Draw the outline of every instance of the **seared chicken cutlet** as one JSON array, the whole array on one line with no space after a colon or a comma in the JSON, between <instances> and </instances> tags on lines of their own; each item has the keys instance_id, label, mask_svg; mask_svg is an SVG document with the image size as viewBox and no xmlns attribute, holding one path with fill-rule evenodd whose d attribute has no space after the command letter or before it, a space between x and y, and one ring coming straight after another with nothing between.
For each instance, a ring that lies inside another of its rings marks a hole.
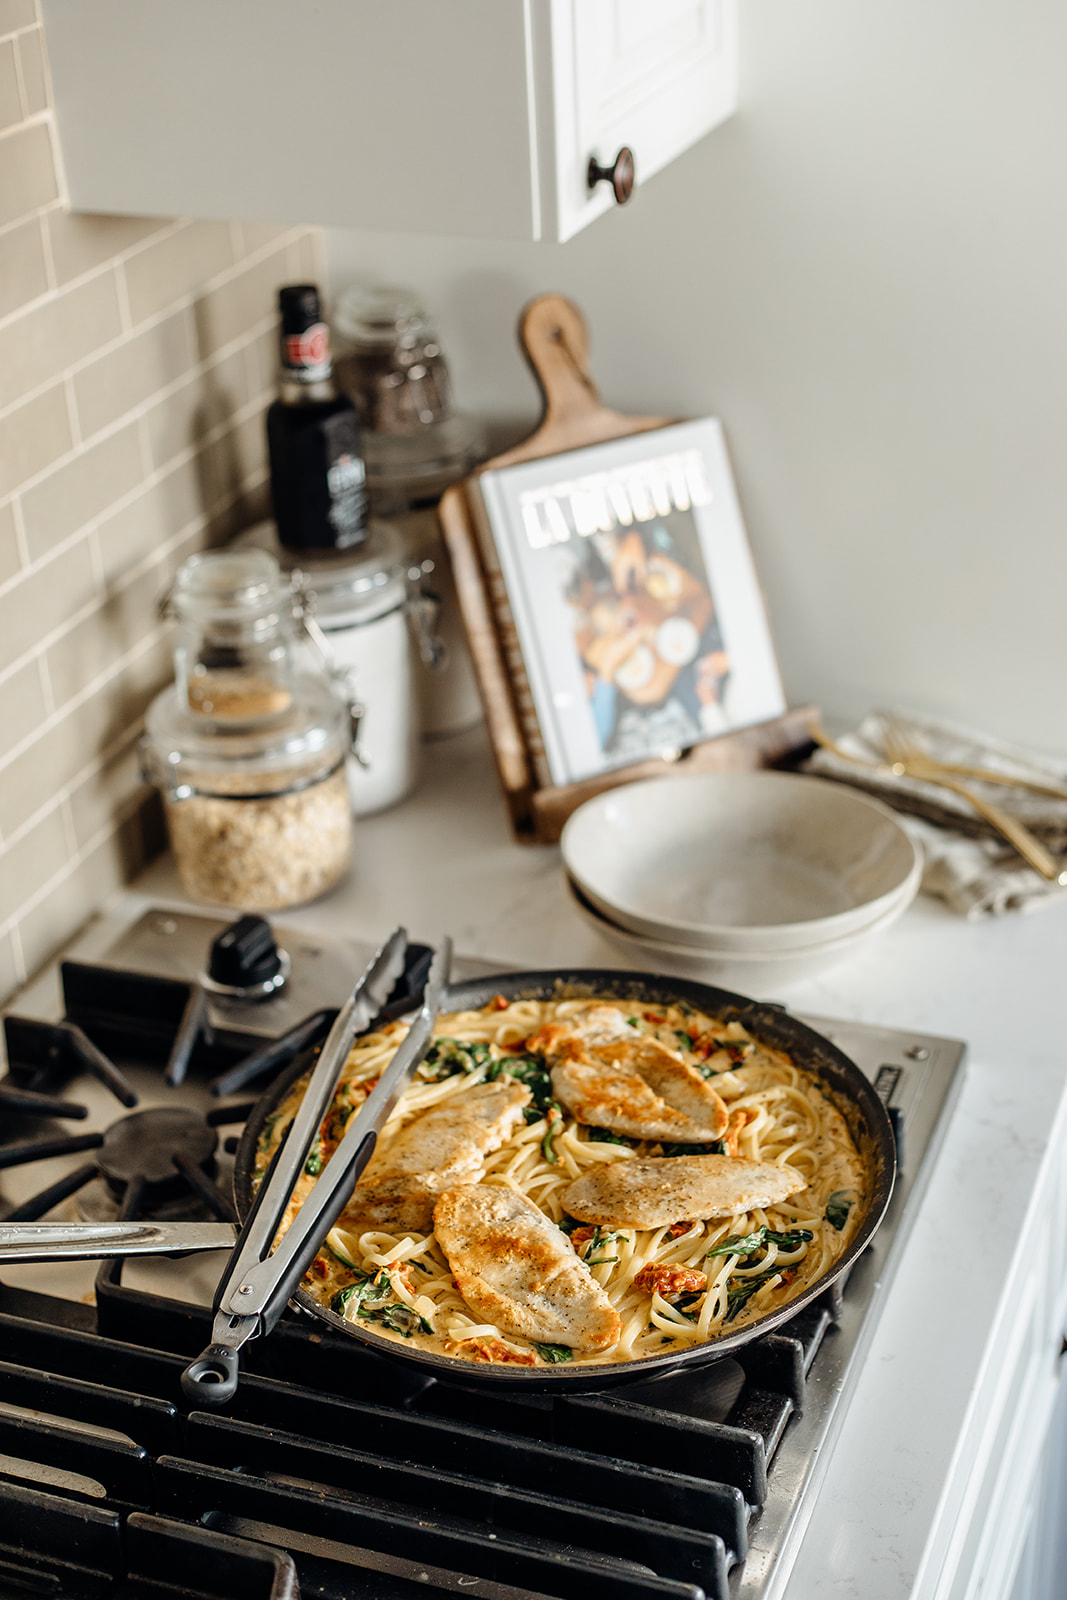
<instances>
[{"instance_id":1,"label":"seared chicken cutlet","mask_svg":"<svg viewBox=\"0 0 1067 1600\"><path fill-rule=\"evenodd\" d=\"M431 1230L433 1206L440 1193L459 1184L475 1184L482 1175L484 1156L499 1148L522 1119L522 1110L531 1097L525 1085L515 1082L481 1084L458 1093L419 1115L398 1134L385 1151L372 1157L343 1214L343 1221L356 1226L427 1233Z\"/></svg>"},{"instance_id":2,"label":"seared chicken cutlet","mask_svg":"<svg viewBox=\"0 0 1067 1600\"><path fill-rule=\"evenodd\" d=\"M652 1229L678 1221L719 1218L778 1203L807 1186L803 1175L790 1167L716 1155L697 1155L666 1158L635 1158L600 1166L573 1182L560 1196L566 1213L589 1224Z\"/></svg>"},{"instance_id":3,"label":"seared chicken cutlet","mask_svg":"<svg viewBox=\"0 0 1067 1600\"><path fill-rule=\"evenodd\" d=\"M553 1094L580 1122L637 1138L696 1143L719 1139L726 1130L729 1115L722 1099L700 1073L659 1042L636 1031L616 1007L597 1005L564 1022L545 1025L527 1039L527 1048L550 1059Z\"/></svg>"},{"instance_id":4,"label":"seared chicken cutlet","mask_svg":"<svg viewBox=\"0 0 1067 1600\"><path fill-rule=\"evenodd\" d=\"M598 1351L610 1348L619 1338L621 1323L606 1294L560 1230L533 1202L505 1186L459 1187L442 1194L434 1209L434 1231L463 1298L476 1315L497 1325L504 1334L538 1343L566 1345L578 1350Z\"/></svg>"}]
</instances>

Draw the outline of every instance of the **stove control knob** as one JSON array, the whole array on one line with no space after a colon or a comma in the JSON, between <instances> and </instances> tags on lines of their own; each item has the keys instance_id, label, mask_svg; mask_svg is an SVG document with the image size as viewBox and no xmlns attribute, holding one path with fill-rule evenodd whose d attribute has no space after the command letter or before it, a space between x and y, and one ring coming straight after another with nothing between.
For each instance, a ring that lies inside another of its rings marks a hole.
<instances>
[{"instance_id":1,"label":"stove control knob","mask_svg":"<svg viewBox=\"0 0 1067 1600\"><path fill-rule=\"evenodd\" d=\"M246 915L225 929L212 943L207 977L211 988L247 997L255 995L264 997L276 991L284 983L288 965L284 952L277 947L270 923L262 916Z\"/></svg>"}]
</instances>

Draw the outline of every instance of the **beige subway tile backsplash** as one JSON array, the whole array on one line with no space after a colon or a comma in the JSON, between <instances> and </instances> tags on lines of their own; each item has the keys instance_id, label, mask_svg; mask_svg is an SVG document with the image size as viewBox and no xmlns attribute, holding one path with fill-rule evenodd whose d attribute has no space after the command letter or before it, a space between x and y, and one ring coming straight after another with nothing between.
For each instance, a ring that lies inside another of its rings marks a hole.
<instances>
[{"instance_id":1,"label":"beige subway tile backsplash","mask_svg":"<svg viewBox=\"0 0 1067 1600\"><path fill-rule=\"evenodd\" d=\"M36 0L0 0L0 38L16 30L29 27L37 23Z\"/></svg>"},{"instance_id":2,"label":"beige subway tile backsplash","mask_svg":"<svg viewBox=\"0 0 1067 1600\"><path fill-rule=\"evenodd\" d=\"M233 265L234 259L232 228L227 223L195 222L186 225L137 251L125 261L124 270L128 291L131 316L135 325L197 292L203 284Z\"/></svg>"},{"instance_id":3,"label":"beige subway tile backsplash","mask_svg":"<svg viewBox=\"0 0 1067 1600\"><path fill-rule=\"evenodd\" d=\"M62 705L75 698L86 684L117 667L125 655L142 644L151 622L159 627L155 608L169 581L161 561L132 579L109 589L99 605L49 647L46 654L46 666L56 703Z\"/></svg>"},{"instance_id":4,"label":"beige subway tile backsplash","mask_svg":"<svg viewBox=\"0 0 1067 1600\"><path fill-rule=\"evenodd\" d=\"M27 545L31 561L41 558L91 520L113 507L143 476L143 459L139 424L132 422L87 446L22 496L22 503Z\"/></svg>"},{"instance_id":5,"label":"beige subway tile backsplash","mask_svg":"<svg viewBox=\"0 0 1067 1600\"><path fill-rule=\"evenodd\" d=\"M13 928L6 934L0 937L0 995L10 995L17 987L22 980L25 970L22 963L21 954L17 931Z\"/></svg>"},{"instance_id":6,"label":"beige subway tile backsplash","mask_svg":"<svg viewBox=\"0 0 1067 1600\"><path fill-rule=\"evenodd\" d=\"M0 586L19 573L22 563L14 506L10 502L6 505L0 505Z\"/></svg>"},{"instance_id":7,"label":"beige subway tile backsplash","mask_svg":"<svg viewBox=\"0 0 1067 1600\"><path fill-rule=\"evenodd\" d=\"M35 903L19 919L17 927L22 967L30 975L45 962L55 956L76 930L98 912L104 899L125 883L144 863L144 835L140 816L134 815L125 820L76 863L64 880Z\"/></svg>"},{"instance_id":8,"label":"beige subway tile backsplash","mask_svg":"<svg viewBox=\"0 0 1067 1600\"><path fill-rule=\"evenodd\" d=\"M49 298L18 317L11 318L0 330L0 408L15 402L116 339L122 331L117 282L113 271L106 271L85 282Z\"/></svg>"},{"instance_id":9,"label":"beige subway tile backsplash","mask_svg":"<svg viewBox=\"0 0 1067 1600\"><path fill-rule=\"evenodd\" d=\"M22 99L20 91L15 40L8 40L0 44L0 132L23 121Z\"/></svg>"},{"instance_id":10,"label":"beige subway tile backsplash","mask_svg":"<svg viewBox=\"0 0 1067 1600\"><path fill-rule=\"evenodd\" d=\"M98 524L97 535L105 584L113 583L169 544L181 532L203 518L198 463L191 459L179 463L141 491L136 497Z\"/></svg>"},{"instance_id":11,"label":"beige subway tile backsplash","mask_svg":"<svg viewBox=\"0 0 1067 1600\"><path fill-rule=\"evenodd\" d=\"M26 216L58 198L59 192L48 124L41 122L16 129L0 137L0 227Z\"/></svg>"},{"instance_id":12,"label":"beige subway tile backsplash","mask_svg":"<svg viewBox=\"0 0 1067 1600\"><path fill-rule=\"evenodd\" d=\"M49 713L49 707L46 700L40 660L32 658L0 682L0 725L4 729L6 748L15 748L43 725Z\"/></svg>"},{"instance_id":13,"label":"beige subway tile backsplash","mask_svg":"<svg viewBox=\"0 0 1067 1600\"><path fill-rule=\"evenodd\" d=\"M7 922L25 903L44 889L47 884L61 872L71 859L71 844L62 807L56 807L22 835L15 846L0 853L0 921Z\"/></svg>"},{"instance_id":14,"label":"beige subway tile backsplash","mask_svg":"<svg viewBox=\"0 0 1067 1600\"><path fill-rule=\"evenodd\" d=\"M60 946L164 844L159 799L140 780L136 751L146 705L173 676L173 631L159 619L158 604L181 560L263 518L268 505L263 413L276 388L276 294L279 284L323 277L321 234L285 226L73 214L65 209L37 0L0 0L0 1000Z\"/></svg>"},{"instance_id":15,"label":"beige subway tile backsplash","mask_svg":"<svg viewBox=\"0 0 1067 1600\"><path fill-rule=\"evenodd\" d=\"M19 662L24 655L40 648L45 637L67 624L85 607L97 598L99 590L90 542L86 537L0 591L0 673ZM0 748L0 762L12 744L6 738Z\"/></svg>"},{"instance_id":16,"label":"beige subway tile backsplash","mask_svg":"<svg viewBox=\"0 0 1067 1600\"><path fill-rule=\"evenodd\" d=\"M0 453L0 499L18 489L29 480L36 477L72 449L74 441L66 384L61 382L8 413L0 422L4 445Z\"/></svg>"},{"instance_id":17,"label":"beige subway tile backsplash","mask_svg":"<svg viewBox=\"0 0 1067 1600\"><path fill-rule=\"evenodd\" d=\"M115 707L116 681L98 689L46 727L26 750L26 758L17 760L0 773L0 835L5 839L55 802L75 780L80 780L89 767L102 761L115 737Z\"/></svg>"},{"instance_id":18,"label":"beige subway tile backsplash","mask_svg":"<svg viewBox=\"0 0 1067 1600\"><path fill-rule=\"evenodd\" d=\"M150 461L154 468L162 468L193 447L198 447L220 429L232 426L235 415L253 399L244 349L240 349L209 368L205 366L186 382L145 410L144 425Z\"/></svg>"},{"instance_id":19,"label":"beige subway tile backsplash","mask_svg":"<svg viewBox=\"0 0 1067 1600\"><path fill-rule=\"evenodd\" d=\"M253 393L270 393L272 398L277 386L279 369L279 339L276 329L272 327L245 345L245 357L250 373L250 381Z\"/></svg>"},{"instance_id":20,"label":"beige subway tile backsplash","mask_svg":"<svg viewBox=\"0 0 1067 1600\"><path fill-rule=\"evenodd\" d=\"M250 255L263 249L276 242L280 242L284 237L292 232L291 224L263 224L251 222L240 222L235 225L240 249L243 254Z\"/></svg>"},{"instance_id":21,"label":"beige subway tile backsplash","mask_svg":"<svg viewBox=\"0 0 1067 1600\"><path fill-rule=\"evenodd\" d=\"M48 101L48 88L41 30L37 28L21 35L17 42L20 68L27 115L32 117L46 109Z\"/></svg>"},{"instance_id":22,"label":"beige subway tile backsplash","mask_svg":"<svg viewBox=\"0 0 1067 1600\"><path fill-rule=\"evenodd\" d=\"M196 361L189 311L182 309L125 341L76 373L73 380L77 421L83 437L91 437L190 372Z\"/></svg>"},{"instance_id":23,"label":"beige subway tile backsplash","mask_svg":"<svg viewBox=\"0 0 1067 1600\"><path fill-rule=\"evenodd\" d=\"M3 261L3 271L0 275L0 314L1 318L43 295L49 287L41 222L36 217L27 222L14 226L0 240L0 251Z\"/></svg>"},{"instance_id":24,"label":"beige subway tile backsplash","mask_svg":"<svg viewBox=\"0 0 1067 1600\"><path fill-rule=\"evenodd\" d=\"M174 224L166 220L51 211L46 218L57 282L61 286L103 265L115 262L135 247L154 236L173 229Z\"/></svg>"},{"instance_id":25,"label":"beige subway tile backsplash","mask_svg":"<svg viewBox=\"0 0 1067 1600\"><path fill-rule=\"evenodd\" d=\"M276 285L281 282L295 281L294 271L296 251L294 246L286 245L214 289L197 303L197 323L202 356L206 358L241 337L246 337L274 311Z\"/></svg>"},{"instance_id":26,"label":"beige subway tile backsplash","mask_svg":"<svg viewBox=\"0 0 1067 1600\"><path fill-rule=\"evenodd\" d=\"M141 780L137 733L132 733L127 743L111 754L71 791L69 806L76 845L79 849L93 841L102 832L121 821L132 809L147 802L150 793Z\"/></svg>"}]
</instances>

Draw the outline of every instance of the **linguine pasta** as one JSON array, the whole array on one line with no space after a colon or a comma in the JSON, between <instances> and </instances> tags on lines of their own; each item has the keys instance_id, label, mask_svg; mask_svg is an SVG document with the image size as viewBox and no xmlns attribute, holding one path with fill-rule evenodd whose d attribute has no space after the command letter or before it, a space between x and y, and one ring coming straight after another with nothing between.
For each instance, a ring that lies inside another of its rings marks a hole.
<instances>
[{"instance_id":1,"label":"linguine pasta","mask_svg":"<svg viewBox=\"0 0 1067 1600\"><path fill-rule=\"evenodd\" d=\"M485 1008L443 1015L437 1023L435 1045L399 1101L379 1140L378 1153L387 1157L391 1138L417 1114L492 1078L517 1077L532 1090L525 1122L485 1161L481 1184L506 1185L527 1197L564 1230L619 1314L622 1334L613 1350L594 1354L517 1339L478 1319L462 1298L435 1235L362 1229L343 1214L303 1284L315 1299L369 1330L439 1355L527 1366L620 1362L682 1350L719 1337L780 1308L823 1275L845 1251L864 1209L866 1174L844 1118L812 1077L785 1054L755 1040L738 1022L720 1023L684 1003L584 999L504 1001L502 997ZM609 1004L706 1075L731 1112L727 1154L795 1168L807 1186L779 1204L708 1221L686 1219L652 1229L581 1226L564 1214L561 1193L595 1164L721 1150L723 1145L683 1146L619 1138L582 1125L553 1101L546 1063L525 1053L525 1041L544 1024L576 1015L594 1004ZM288 1223L407 1030L398 1020L356 1042L289 1209ZM305 1085L300 1081L267 1122L257 1151L257 1174L263 1175L295 1112Z\"/></svg>"}]
</instances>

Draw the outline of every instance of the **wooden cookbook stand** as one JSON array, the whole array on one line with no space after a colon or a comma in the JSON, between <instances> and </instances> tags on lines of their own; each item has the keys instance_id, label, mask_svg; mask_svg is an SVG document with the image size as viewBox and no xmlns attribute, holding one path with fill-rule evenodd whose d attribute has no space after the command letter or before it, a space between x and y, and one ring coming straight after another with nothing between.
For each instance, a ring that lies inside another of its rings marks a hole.
<instances>
[{"instance_id":1,"label":"wooden cookbook stand","mask_svg":"<svg viewBox=\"0 0 1067 1600\"><path fill-rule=\"evenodd\" d=\"M520 316L519 340L544 398L541 423L526 440L488 461L442 496L439 513L498 771L516 837L531 842L555 843L569 814L591 797L621 784L666 773L750 770L785 762L810 747L811 707L799 708L762 724L732 731L690 747L675 758L648 759L561 787L550 782L532 699L479 486L480 473L668 426L676 419L624 415L603 405L589 373L587 328L578 307L561 295L547 294L532 301Z\"/></svg>"}]
</instances>

